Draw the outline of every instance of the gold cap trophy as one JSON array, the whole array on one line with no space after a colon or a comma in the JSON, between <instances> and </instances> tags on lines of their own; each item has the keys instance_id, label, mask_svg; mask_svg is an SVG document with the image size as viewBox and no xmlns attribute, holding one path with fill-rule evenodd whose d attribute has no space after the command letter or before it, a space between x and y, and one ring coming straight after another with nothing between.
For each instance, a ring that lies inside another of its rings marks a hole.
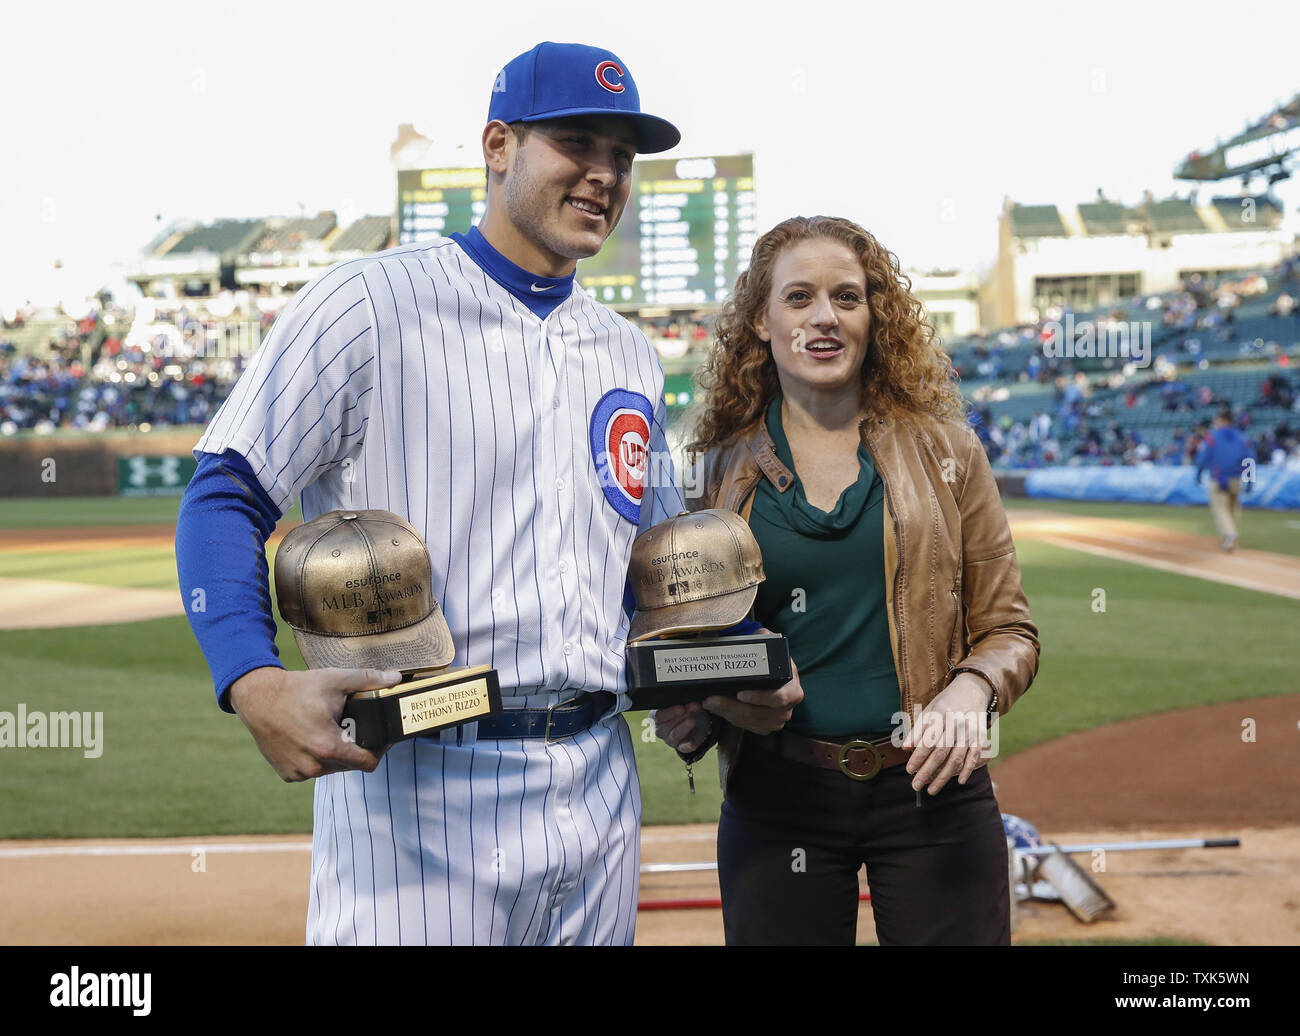
<instances>
[{"instance_id":1,"label":"gold cap trophy","mask_svg":"<svg viewBox=\"0 0 1300 1036\"><path fill-rule=\"evenodd\" d=\"M750 689L769 690L782 686L792 678L788 641L780 634L721 635L717 632L735 626L749 615L764 575L760 550L747 523L738 515L722 508L682 513L649 529L634 540L628 572L638 609L629 629L626 661L628 689L633 709L652 709Z\"/></svg>"},{"instance_id":2,"label":"gold cap trophy","mask_svg":"<svg viewBox=\"0 0 1300 1036\"><path fill-rule=\"evenodd\" d=\"M456 650L444 616L432 592L432 567L426 545L412 525L389 511L335 510L298 526L284 537L276 554L274 572L278 605L309 668L369 668L401 671L402 681L393 687L352 693L343 708L342 723L359 746L374 749L502 712L498 673L488 665L449 668ZM748 617L764 574L760 552L747 523L731 511L712 509L679 514L650 528L633 542L629 573L638 609L629 629L626 660L628 691L634 709L652 709L750 689L775 689L792 679L788 641L779 634L720 635Z\"/></svg>"},{"instance_id":3,"label":"gold cap trophy","mask_svg":"<svg viewBox=\"0 0 1300 1036\"><path fill-rule=\"evenodd\" d=\"M414 526L385 510L336 510L304 523L286 535L276 554L274 575L280 613L291 628L308 668L370 668L401 671L403 682L391 687L350 694L343 711L343 726L359 746L373 749L501 712L498 674L488 665L448 668L456 651L444 616L432 592L432 567L426 546Z\"/></svg>"}]
</instances>

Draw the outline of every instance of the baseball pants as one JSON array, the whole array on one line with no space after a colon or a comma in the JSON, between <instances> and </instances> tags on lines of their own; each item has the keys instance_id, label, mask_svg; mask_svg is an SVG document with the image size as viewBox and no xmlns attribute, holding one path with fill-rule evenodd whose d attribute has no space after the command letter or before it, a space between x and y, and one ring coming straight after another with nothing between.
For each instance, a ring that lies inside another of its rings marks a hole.
<instances>
[{"instance_id":1,"label":"baseball pants","mask_svg":"<svg viewBox=\"0 0 1300 1036\"><path fill-rule=\"evenodd\" d=\"M1211 510L1220 535L1225 538L1231 538L1235 540L1238 536L1238 525L1241 513L1240 490L1239 483L1230 482L1228 490L1223 489L1212 482L1208 491Z\"/></svg>"},{"instance_id":2,"label":"baseball pants","mask_svg":"<svg viewBox=\"0 0 1300 1036\"><path fill-rule=\"evenodd\" d=\"M856 940L860 868L865 863L879 945L1010 945L1010 911L1007 845L987 766L979 767L964 786L952 779L935 798L924 792L920 808L904 765L887 768L867 782L771 754L751 744L744 746L723 805L718 834L718 862L727 945L853 945Z\"/></svg>"},{"instance_id":3,"label":"baseball pants","mask_svg":"<svg viewBox=\"0 0 1300 1036\"><path fill-rule=\"evenodd\" d=\"M308 944L537 944L630 945L633 939L639 884L640 789L630 734L622 715L611 714L583 732L549 745L544 740L496 739L460 744L418 737L392 746L372 775L356 771L329 775L315 781L311 882L306 935Z\"/></svg>"}]
</instances>

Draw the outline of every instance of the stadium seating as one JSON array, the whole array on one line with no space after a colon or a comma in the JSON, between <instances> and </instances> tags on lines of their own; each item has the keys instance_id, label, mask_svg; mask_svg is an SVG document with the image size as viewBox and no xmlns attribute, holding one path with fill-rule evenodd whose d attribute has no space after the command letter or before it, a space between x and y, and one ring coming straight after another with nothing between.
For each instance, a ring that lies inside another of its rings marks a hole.
<instances>
[{"instance_id":1,"label":"stadium seating","mask_svg":"<svg viewBox=\"0 0 1300 1036\"><path fill-rule=\"evenodd\" d=\"M1021 238L1067 236L1067 230L1056 205L1023 205L1017 204L1011 208L1011 217L1014 235Z\"/></svg>"},{"instance_id":2,"label":"stadium seating","mask_svg":"<svg viewBox=\"0 0 1300 1036\"><path fill-rule=\"evenodd\" d=\"M264 220L223 220L208 226L200 227L186 233L164 253L170 257L185 253L204 253L221 255L244 250L264 226Z\"/></svg>"},{"instance_id":3,"label":"stadium seating","mask_svg":"<svg viewBox=\"0 0 1300 1036\"><path fill-rule=\"evenodd\" d=\"M1145 208L1147 218L1153 230L1158 232L1175 233L1204 232L1209 229L1188 199L1169 199L1168 200L1148 202Z\"/></svg>"},{"instance_id":4,"label":"stadium seating","mask_svg":"<svg viewBox=\"0 0 1300 1036\"><path fill-rule=\"evenodd\" d=\"M1089 236L1114 235L1122 235L1130 232L1136 227L1140 230L1142 218L1139 212L1110 201L1091 202L1078 205L1079 215Z\"/></svg>"},{"instance_id":5,"label":"stadium seating","mask_svg":"<svg viewBox=\"0 0 1300 1036\"><path fill-rule=\"evenodd\" d=\"M1300 425L1300 309L1278 310L1282 294L1300 298L1300 261L1291 260L1271 271L1189 279L1182 291L1125 299L1114 305L1071 314L1076 329L1086 322L1135 321L1151 325L1150 365L1136 368L1124 358L1049 356L1043 344L1059 327L1045 320L944 343L971 409L972 420L995 466L1037 467L1046 464L1183 463L1207 421L1225 404L1232 407L1246 432L1259 446L1300 459L1295 427ZM219 299L156 300L142 326L134 326L132 313L105 301L98 318L77 322L57 313L24 314L25 320L0 334L0 399L0 434L71 428L133 427L206 421L229 392L249 355L194 347L228 340L232 320L253 331L253 347L289 296L273 287L225 290ZM159 238L158 253L291 254L322 240L337 258L379 250L390 240L391 217L366 217L339 231L328 212L312 218L228 221ZM662 356L670 420L676 425L700 399L694 376L712 340L713 312L699 311L633 317ZM1148 202L1141 212L1103 201L1079 207L1090 233L1105 233L1138 216L1169 233L1189 232L1201 216L1187 201ZM1018 229L1050 237L1064 226L1054 206L1014 206ZM1048 315L1063 322L1066 314L1054 308Z\"/></svg>"},{"instance_id":6,"label":"stadium seating","mask_svg":"<svg viewBox=\"0 0 1300 1036\"><path fill-rule=\"evenodd\" d=\"M330 245L330 251L337 253L368 253L381 250L387 246L391 233L391 216L371 216L357 220L339 234Z\"/></svg>"},{"instance_id":7,"label":"stadium seating","mask_svg":"<svg viewBox=\"0 0 1300 1036\"><path fill-rule=\"evenodd\" d=\"M0 331L0 340L8 340L15 354L44 354L50 342L62 340L75 326L75 322L61 313L46 311L31 315L21 326Z\"/></svg>"},{"instance_id":8,"label":"stadium seating","mask_svg":"<svg viewBox=\"0 0 1300 1036\"><path fill-rule=\"evenodd\" d=\"M1212 203L1222 217L1229 231L1256 231L1275 228L1281 223L1282 215L1280 207L1266 197L1254 198L1254 220L1249 219L1250 207L1242 205L1242 199L1234 198L1215 198Z\"/></svg>"},{"instance_id":9,"label":"stadium seating","mask_svg":"<svg viewBox=\"0 0 1300 1036\"><path fill-rule=\"evenodd\" d=\"M261 254L292 251L309 242L321 242L336 225L337 221L332 213L324 213L315 217L269 220L265 221L263 231L247 249L248 254Z\"/></svg>"}]
</instances>

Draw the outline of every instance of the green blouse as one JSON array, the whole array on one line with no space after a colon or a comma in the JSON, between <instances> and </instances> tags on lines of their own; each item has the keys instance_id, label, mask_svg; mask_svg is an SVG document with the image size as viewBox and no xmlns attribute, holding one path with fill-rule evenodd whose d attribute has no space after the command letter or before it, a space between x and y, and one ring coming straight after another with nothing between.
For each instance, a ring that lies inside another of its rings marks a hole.
<instances>
[{"instance_id":1,"label":"green blouse","mask_svg":"<svg viewBox=\"0 0 1300 1036\"><path fill-rule=\"evenodd\" d=\"M901 709L901 697L889 637L883 552L884 485L864 444L858 447L860 469L857 481L845 489L830 514L808 503L781 422L781 395L767 408L766 423L780 460L795 474L794 483L782 494L765 479L759 480L749 523L761 550L766 580L759 587L755 605L757 619L767 627L788 637L805 696L785 728L809 736L834 737L888 731L894 726L893 714Z\"/></svg>"}]
</instances>

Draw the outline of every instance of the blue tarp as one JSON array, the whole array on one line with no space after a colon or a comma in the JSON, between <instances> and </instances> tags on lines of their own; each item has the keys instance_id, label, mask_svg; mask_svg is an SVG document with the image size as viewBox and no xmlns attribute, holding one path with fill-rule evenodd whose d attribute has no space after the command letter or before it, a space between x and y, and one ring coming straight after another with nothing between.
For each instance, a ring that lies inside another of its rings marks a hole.
<instances>
[{"instance_id":1,"label":"blue tarp","mask_svg":"<svg viewBox=\"0 0 1300 1036\"><path fill-rule=\"evenodd\" d=\"M1025 473L1025 487L1028 497L1185 505L1208 505L1208 473L1203 484L1197 484L1195 468L1191 466L1107 467L1097 466L1071 466L1031 470ZM1255 481L1252 490L1242 494L1242 503L1247 508L1300 509L1300 469L1269 465L1255 467Z\"/></svg>"}]
</instances>

